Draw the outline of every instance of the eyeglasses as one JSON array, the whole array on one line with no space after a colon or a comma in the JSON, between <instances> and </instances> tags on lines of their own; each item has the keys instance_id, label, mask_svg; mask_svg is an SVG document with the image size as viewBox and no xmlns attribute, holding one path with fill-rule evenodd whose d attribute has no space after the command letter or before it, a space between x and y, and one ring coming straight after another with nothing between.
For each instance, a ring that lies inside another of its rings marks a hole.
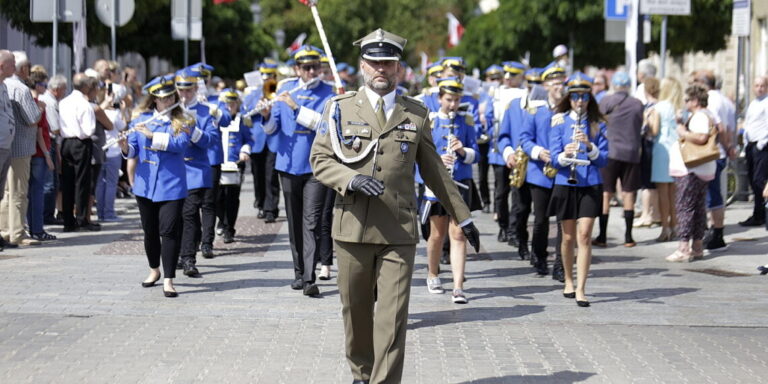
<instances>
[{"instance_id":1,"label":"eyeglasses","mask_svg":"<svg viewBox=\"0 0 768 384\"><path fill-rule=\"evenodd\" d=\"M41 86L39 87L47 88L47 83L45 82L40 82L36 83L36 86Z\"/></svg>"},{"instance_id":2,"label":"eyeglasses","mask_svg":"<svg viewBox=\"0 0 768 384\"><path fill-rule=\"evenodd\" d=\"M319 64L306 64L300 66L301 70L308 72L312 70L316 70L315 71L319 70L320 66Z\"/></svg>"},{"instance_id":3,"label":"eyeglasses","mask_svg":"<svg viewBox=\"0 0 768 384\"><path fill-rule=\"evenodd\" d=\"M590 98L590 94L588 93L571 93L570 96L570 100L574 102L576 102L580 100L584 102L588 102Z\"/></svg>"}]
</instances>

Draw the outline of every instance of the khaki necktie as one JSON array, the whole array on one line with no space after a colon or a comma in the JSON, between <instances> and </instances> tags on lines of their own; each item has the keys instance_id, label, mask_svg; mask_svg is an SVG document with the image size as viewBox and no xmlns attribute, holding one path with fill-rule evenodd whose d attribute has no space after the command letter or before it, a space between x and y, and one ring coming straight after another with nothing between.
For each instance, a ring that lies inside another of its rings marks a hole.
<instances>
[{"instance_id":1,"label":"khaki necktie","mask_svg":"<svg viewBox=\"0 0 768 384\"><path fill-rule=\"evenodd\" d=\"M384 101L382 97L380 97L377 102L376 107L376 116L379 123L380 128L384 128L386 124L387 119L386 116L384 109Z\"/></svg>"}]
</instances>

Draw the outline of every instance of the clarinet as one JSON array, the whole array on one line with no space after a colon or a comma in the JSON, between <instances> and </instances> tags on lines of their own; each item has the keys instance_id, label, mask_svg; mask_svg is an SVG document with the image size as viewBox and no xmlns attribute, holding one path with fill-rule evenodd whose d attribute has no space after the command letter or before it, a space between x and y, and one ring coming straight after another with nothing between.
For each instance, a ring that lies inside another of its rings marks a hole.
<instances>
[{"instance_id":1,"label":"clarinet","mask_svg":"<svg viewBox=\"0 0 768 384\"><path fill-rule=\"evenodd\" d=\"M141 124L146 125L152 122L162 116L164 116L172 111L172 110L181 105L181 102L177 102L177 103L166 109L156 115L145 121L140 123ZM122 138L117 138L115 139L110 139L102 146L102 150L106 150L110 147L118 143ZM132 128L123 133L122 137L125 137L136 130Z\"/></svg>"},{"instance_id":2,"label":"clarinet","mask_svg":"<svg viewBox=\"0 0 768 384\"><path fill-rule=\"evenodd\" d=\"M449 131L447 147L447 154L454 158L454 165L446 167L448 172L452 180L453 178L454 169L456 160L455 151L451 150L453 140L455 139L455 130L457 126L455 123L456 112L451 110L448 114L448 119L450 120L450 124L447 125ZM454 180L454 182L457 186L466 189L470 188L467 185Z\"/></svg>"},{"instance_id":3,"label":"clarinet","mask_svg":"<svg viewBox=\"0 0 768 384\"><path fill-rule=\"evenodd\" d=\"M576 167L579 165L589 165L591 161L587 160L577 159L577 154L581 150L577 150L569 159L570 165L570 172L568 180L567 179L568 184L574 185L578 183L577 176ZM577 131L582 131L583 126L583 112L581 108L577 109L578 122L572 126L573 130L572 139L573 137L573 143L580 144L575 138Z\"/></svg>"}]
</instances>

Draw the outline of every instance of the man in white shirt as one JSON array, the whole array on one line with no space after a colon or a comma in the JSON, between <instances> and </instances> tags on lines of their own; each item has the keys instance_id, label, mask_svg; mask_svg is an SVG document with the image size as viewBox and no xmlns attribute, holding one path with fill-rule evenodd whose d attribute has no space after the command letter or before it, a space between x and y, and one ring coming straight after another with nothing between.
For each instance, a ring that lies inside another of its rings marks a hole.
<instances>
[{"instance_id":1,"label":"man in white shirt","mask_svg":"<svg viewBox=\"0 0 768 384\"><path fill-rule=\"evenodd\" d=\"M38 98L45 104L46 116L50 129L51 145L51 157L55 165L56 169L60 169L60 164L56 155L59 151L61 142L60 133L61 119L59 113L59 101L66 96L67 88L67 78L61 75L54 75L48 82L48 86L46 92ZM59 172L55 171L50 174L44 186L44 210L43 217L45 225L62 225L55 218L56 198L59 188Z\"/></svg>"},{"instance_id":2,"label":"man in white shirt","mask_svg":"<svg viewBox=\"0 0 768 384\"><path fill-rule=\"evenodd\" d=\"M753 86L755 98L748 107L744 122L744 141L746 145L746 154L748 174L754 194L754 206L752 216L738 224L742 226L759 226L765 224L765 215L764 200L762 192L768 179L768 77L760 76L755 79Z\"/></svg>"},{"instance_id":3,"label":"man in white shirt","mask_svg":"<svg viewBox=\"0 0 768 384\"><path fill-rule=\"evenodd\" d=\"M10 148L15 134L15 120L13 108L4 81L15 73L15 59L12 53L7 50L0 50L0 201L3 197L8 172L11 162L11 152ZM16 248L15 244L6 244L1 235L0 237L0 252L4 248L11 247Z\"/></svg>"},{"instance_id":4,"label":"man in white shirt","mask_svg":"<svg viewBox=\"0 0 768 384\"><path fill-rule=\"evenodd\" d=\"M89 101L88 96L92 89L98 87L98 80L79 73L73 77L73 86L75 90L60 102L61 127L60 132L63 139L61 147L62 173L61 179L62 201L62 214L64 221L64 232L72 232L82 228L93 231L98 231L100 227L89 222L87 215L89 214L88 205L91 188L91 175L92 139L96 126L96 119L93 107ZM77 206L77 218L72 214Z\"/></svg>"}]
</instances>

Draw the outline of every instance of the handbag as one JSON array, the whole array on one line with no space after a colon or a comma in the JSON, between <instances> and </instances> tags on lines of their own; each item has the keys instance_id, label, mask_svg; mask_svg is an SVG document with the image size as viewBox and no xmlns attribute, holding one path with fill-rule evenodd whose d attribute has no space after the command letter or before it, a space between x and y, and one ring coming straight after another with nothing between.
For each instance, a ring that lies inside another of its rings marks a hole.
<instances>
[{"instance_id":1,"label":"handbag","mask_svg":"<svg viewBox=\"0 0 768 384\"><path fill-rule=\"evenodd\" d=\"M712 161L719 159L720 155L717 138L717 129L710 123L709 138L705 144L696 144L691 142L687 142L682 138L679 139L680 150L684 164L687 168L691 168Z\"/></svg>"}]
</instances>

